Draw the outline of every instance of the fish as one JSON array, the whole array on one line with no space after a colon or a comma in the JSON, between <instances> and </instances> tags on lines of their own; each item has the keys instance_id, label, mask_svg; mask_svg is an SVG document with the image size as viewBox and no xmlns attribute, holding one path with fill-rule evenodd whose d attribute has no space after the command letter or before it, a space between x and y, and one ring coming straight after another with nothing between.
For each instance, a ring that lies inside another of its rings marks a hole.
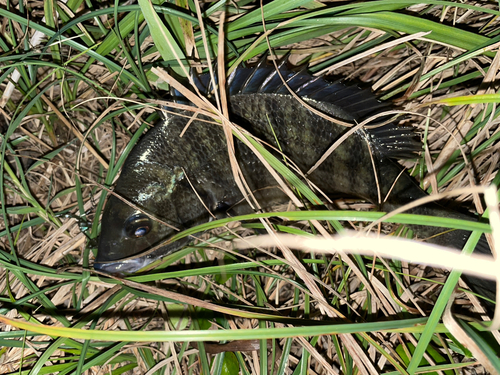
<instances>
[{"instance_id":1,"label":"fish","mask_svg":"<svg viewBox=\"0 0 500 375\"><path fill-rule=\"evenodd\" d=\"M145 134L128 156L114 190L115 194L108 199L102 215L101 228L94 268L104 273L126 275L134 273L162 258L179 250L189 242L188 238L166 244L153 251L149 251L178 232L211 221L212 215L223 217L230 208L230 215L241 215L254 212L235 182L228 156L228 150L223 130L208 117L201 115L191 122L192 112L170 108L171 112ZM392 108L389 104L381 101L369 90L340 80L321 76L314 77L305 69L290 68L284 58L276 68L263 60L253 67L239 67L228 77L226 89L231 119L265 143L276 157L283 158L278 149L303 172L307 172L348 129L316 113L302 104L291 94L290 89L309 106L322 113L345 122L356 123ZM396 160L414 158L422 146L412 126L400 126L386 116L376 120L382 126L358 129L346 139L306 178L328 197L348 196L362 198L374 204L380 211L388 212L427 195ZM234 143L235 155L247 183L263 210L289 201L289 197L280 189L275 179L248 146L236 139ZM446 231L441 228L426 226L410 226L419 238L430 238L429 242L461 250L471 233L463 230ZM477 220L471 216L449 210L435 203L411 209L410 213L468 220ZM495 297L496 283L473 277L466 277L475 291L491 299ZM209 74L194 76L195 86L206 96L212 89ZM477 253L492 254L483 235L476 248ZM182 96L174 91L173 96L182 101Z\"/></svg>"}]
</instances>

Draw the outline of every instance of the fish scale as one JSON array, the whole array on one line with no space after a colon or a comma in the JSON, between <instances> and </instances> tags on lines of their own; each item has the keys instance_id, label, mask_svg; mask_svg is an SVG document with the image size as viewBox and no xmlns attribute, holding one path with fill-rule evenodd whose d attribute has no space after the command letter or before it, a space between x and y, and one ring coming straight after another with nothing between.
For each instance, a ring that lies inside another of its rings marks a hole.
<instances>
[{"instance_id":1,"label":"fish scale","mask_svg":"<svg viewBox=\"0 0 500 375\"><path fill-rule=\"evenodd\" d=\"M109 198L103 214L97 257L94 266L97 270L117 274L127 274L135 272L155 261L182 248L188 239L177 241L144 256L140 254L161 243L178 231L205 223L215 214L221 217L229 206L232 214L240 215L253 212L235 183L228 157L225 137L220 126L202 121L211 119L201 115L191 123L184 135L180 137L191 116L190 112L168 108L178 113L168 115L146 134L129 154L115 188L115 192L141 209L133 208L114 196ZM291 95L274 68L261 62L256 68L237 68L228 79L228 99L231 119L263 141L281 150L303 173L307 172L348 129L310 111ZM408 174L402 172L403 168L392 159L413 157L422 148L411 128L390 123L376 128L360 129L348 138L307 178L329 197L346 196L360 197L373 203L382 211L391 211L409 202L427 195ZM380 102L370 91L347 85L340 81L331 82L322 77L312 77L304 70L292 71L282 62L278 68L290 87L309 105L332 117L354 123L389 109L388 105ZM275 180L253 152L239 140L235 140L235 154L246 181L263 209L269 209L278 204L288 202L289 198L279 189ZM434 237L431 242L460 249L465 244L470 232L458 230L439 235L443 229L425 226L410 226L422 238ZM436 204L430 204L409 211L419 214L471 220L469 216L447 210ZM476 291L491 298L495 296L495 283L472 277L466 278ZM211 92L209 75L194 78L200 92L207 94ZM483 236L475 251L489 254L490 250ZM174 91L173 96L179 101L186 101ZM163 225L148 216L155 217L170 225ZM278 159L282 160L282 155L271 150Z\"/></svg>"}]
</instances>

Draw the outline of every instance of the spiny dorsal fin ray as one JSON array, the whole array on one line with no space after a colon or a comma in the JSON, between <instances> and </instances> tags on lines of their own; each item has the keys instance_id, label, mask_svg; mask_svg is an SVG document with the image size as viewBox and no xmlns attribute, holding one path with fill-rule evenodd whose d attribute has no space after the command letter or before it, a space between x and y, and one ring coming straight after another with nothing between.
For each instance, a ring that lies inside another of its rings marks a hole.
<instances>
[{"instance_id":1,"label":"spiny dorsal fin ray","mask_svg":"<svg viewBox=\"0 0 500 375\"><path fill-rule=\"evenodd\" d=\"M373 93L356 85L349 85L340 80L331 82L322 77L315 77L310 75L305 67L298 70L292 70L287 67L288 58L284 57L277 66L288 87L302 97L331 104L340 108L351 115L358 123L369 117L391 109L389 105L379 101ZM289 93L280 76L273 65L268 64L266 59L262 58L254 68L237 67L227 79L229 98L233 95L272 94L281 94L285 95ZM411 127L403 126L397 126L394 122L379 127L366 129L372 144L381 156L392 158L413 158L421 149L421 145ZM193 76L193 80L202 94L210 94L212 85L208 73L198 76ZM387 115L377 121L378 123L389 120Z\"/></svg>"}]
</instances>

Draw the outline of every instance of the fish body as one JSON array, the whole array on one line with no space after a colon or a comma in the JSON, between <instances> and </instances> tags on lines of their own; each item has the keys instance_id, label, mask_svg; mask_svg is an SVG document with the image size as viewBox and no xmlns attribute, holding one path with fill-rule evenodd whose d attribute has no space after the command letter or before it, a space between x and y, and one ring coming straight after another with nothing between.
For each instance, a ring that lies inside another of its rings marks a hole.
<instances>
[{"instance_id":1,"label":"fish body","mask_svg":"<svg viewBox=\"0 0 500 375\"><path fill-rule=\"evenodd\" d=\"M133 203L133 208L114 196L109 198L104 211L95 268L104 272L126 274L135 272L154 261L180 249L188 240L177 241L144 256L138 256L181 230L210 221L211 214L224 215L226 209L231 206L231 215L253 213L235 182L228 157L226 141L221 127L204 121L211 119L200 116L191 122L184 135L180 137L193 113L180 111L176 114L169 115L145 135L128 156L115 188L116 193ZM303 172L307 172L348 129L314 113L296 100L282 83L274 68L261 63L255 68L239 68L228 79L228 100L232 120L251 132L256 137L280 150ZM354 196L368 200L387 212L427 195L403 169L393 158L411 157L422 148L410 128L398 126L392 122L373 129L360 129L347 138L307 179L328 196ZM305 71L291 71L281 64L279 68L289 87L309 105L329 116L348 122L358 122L389 108L370 92L341 82L328 82L324 78L313 77ZM251 150L239 141L235 139L235 154L246 181L263 209L268 209L277 204L286 202L290 199L278 188L275 180ZM470 232L457 230L435 237L432 242L451 247L462 248ZM471 218L433 204L413 209L411 213L465 219ZM426 238L442 232L441 228L416 226L413 228L420 237ZM473 279L478 284L477 291L492 297L494 293L494 283ZM209 91L208 75L197 79L197 85L204 93ZM490 253L484 237L478 247L481 252ZM160 219L165 225L149 218L148 214Z\"/></svg>"}]
</instances>

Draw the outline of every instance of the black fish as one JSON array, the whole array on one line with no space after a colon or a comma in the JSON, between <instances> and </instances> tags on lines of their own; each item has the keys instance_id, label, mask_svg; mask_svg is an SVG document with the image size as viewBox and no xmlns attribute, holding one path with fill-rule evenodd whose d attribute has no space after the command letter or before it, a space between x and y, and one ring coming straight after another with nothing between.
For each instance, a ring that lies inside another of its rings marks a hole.
<instances>
[{"instance_id":1,"label":"black fish","mask_svg":"<svg viewBox=\"0 0 500 375\"><path fill-rule=\"evenodd\" d=\"M95 269L110 273L130 274L160 258L180 249L188 240L174 242L145 256L122 260L137 255L158 244L176 232L170 226L183 230L209 221L210 217L207 208L216 213L233 206L231 214L244 214L252 212L235 183L228 159L226 142L221 127L198 120L193 121L181 139L179 135L186 126L192 113L179 111L177 115L170 115L147 133L130 154L114 191L141 209L133 208L112 195L107 203L104 212ZM228 98L232 119L262 140L280 149L304 172L308 171L338 138L349 130L312 112L297 101L283 84L274 67L261 63L255 68L238 68L228 79ZM411 129L391 123L377 128L359 130L347 139L307 178L329 196L346 195L360 197L378 205L379 209L388 212L426 195L409 175L401 173L402 167L391 159L411 157L422 148ZM311 106L330 116L349 122L359 122L388 108L387 104L379 102L371 92L338 81L331 83L321 77L313 77L304 70L291 72L282 61L279 68L289 87ZM290 199L278 188L275 180L250 149L239 141L235 141L236 156L247 182L264 209ZM431 242L461 249L470 233L461 229L435 236ZM412 213L472 220L467 216L449 211L435 204L415 208ZM494 297L495 283L469 277L476 291L490 298ZM414 229L422 239L443 232L441 228L415 225ZM204 74L195 82L202 92L208 92L209 76ZM490 250L483 236L475 251L489 254ZM171 226L159 224L141 211L155 216ZM379 195L384 199L390 190L388 198L383 204L379 203ZM375 177L374 165L377 173L379 193Z\"/></svg>"}]
</instances>

